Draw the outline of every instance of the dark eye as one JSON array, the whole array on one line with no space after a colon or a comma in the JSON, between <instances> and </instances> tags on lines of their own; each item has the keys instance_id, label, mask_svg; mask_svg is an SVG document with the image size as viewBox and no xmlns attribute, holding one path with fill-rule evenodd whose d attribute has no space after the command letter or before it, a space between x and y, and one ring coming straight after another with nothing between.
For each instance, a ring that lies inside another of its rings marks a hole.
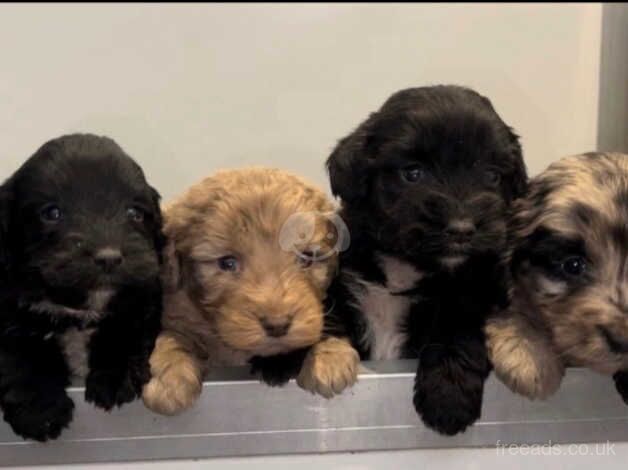
<instances>
[{"instance_id":1,"label":"dark eye","mask_svg":"<svg viewBox=\"0 0 628 470\"><path fill-rule=\"evenodd\" d=\"M238 272L240 268L240 264L237 258L233 256L225 256L218 259L218 264L219 268L223 271L230 272Z\"/></svg>"},{"instance_id":2,"label":"dark eye","mask_svg":"<svg viewBox=\"0 0 628 470\"><path fill-rule=\"evenodd\" d=\"M566 274L571 277L576 277L580 276L585 272L586 268L586 261L583 257L573 256L575 257L570 257L562 261L561 266L562 271Z\"/></svg>"},{"instance_id":3,"label":"dark eye","mask_svg":"<svg viewBox=\"0 0 628 470\"><path fill-rule=\"evenodd\" d=\"M144 212L140 209L136 207L130 207L128 208L127 209L127 214L128 218L134 222L135 222L139 223L144 221Z\"/></svg>"},{"instance_id":4,"label":"dark eye","mask_svg":"<svg viewBox=\"0 0 628 470\"><path fill-rule=\"evenodd\" d=\"M314 253L311 251L302 251L304 252L300 252L297 256L297 260L301 267L305 268L309 268L313 263L314 259Z\"/></svg>"},{"instance_id":5,"label":"dark eye","mask_svg":"<svg viewBox=\"0 0 628 470\"><path fill-rule=\"evenodd\" d=\"M41 218L47 222L57 222L61 219L62 215L61 209L57 205L51 204L44 207L41 212Z\"/></svg>"},{"instance_id":6,"label":"dark eye","mask_svg":"<svg viewBox=\"0 0 628 470\"><path fill-rule=\"evenodd\" d=\"M401 173L404 180L408 182L413 183L417 182L423 179L426 175L426 171L422 167L416 166L410 166L412 167L407 167L401 170Z\"/></svg>"},{"instance_id":7,"label":"dark eye","mask_svg":"<svg viewBox=\"0 0 628 470\"><path fill-rule=\"evenodd\" d=\"M501 181L501 176L497 171L491 170L487 170L485 173L485 179L487 183L488 184L495 187L499 185Z\"/></svg>"}]
</instances>

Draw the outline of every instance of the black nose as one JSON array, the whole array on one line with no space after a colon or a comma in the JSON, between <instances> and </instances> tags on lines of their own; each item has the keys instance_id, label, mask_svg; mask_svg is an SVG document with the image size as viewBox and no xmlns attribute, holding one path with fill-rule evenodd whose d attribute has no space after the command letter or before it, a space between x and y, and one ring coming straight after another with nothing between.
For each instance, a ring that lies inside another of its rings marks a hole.
<instances>
[{"instance_id":1,"label":"black nose","mask_svg":"<svg viewBox=\"0 0 628 470\"><path fill-rule=\"evenodd\" d=\"M262 319L261 323L268 336L277 338L286 335L291 325L291 320L276 320Z\"/></svg>"},{"instance_id":2,"label":"black nose","mask_svg":"<svg viewBox=\"0 0 628 470\"><path fill-rule=\"evenodd\" d=\"M445 230L447 236L455 241L465 241L472 237L476 230L476 226L472 221L465 219L461 219L459 220L455 220L449 223Z\"/></svg>"},{"instance_id":3,"label":"black nose","mask_svg":"<svg viewBox=\"0 0 628 470\"><path fill-rule=\"evenodd\" d=\"M119 250L111 248L105 248L98 251L94 257L94 262L106 272L110 272L116 268L122 263L123 259L122 254Z\"/></svg>"}]
</instances>

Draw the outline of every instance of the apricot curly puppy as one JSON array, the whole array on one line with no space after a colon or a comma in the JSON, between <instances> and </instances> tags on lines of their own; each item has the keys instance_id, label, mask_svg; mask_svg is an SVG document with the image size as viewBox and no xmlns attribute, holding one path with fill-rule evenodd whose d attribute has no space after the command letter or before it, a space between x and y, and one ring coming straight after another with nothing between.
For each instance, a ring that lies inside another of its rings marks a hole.
<instances>
[{"instance_id":1,"label":"apricot curly puppy","mask_svg":"<svg viewBox=\"0 0 628 470\"><path fill-rule=\"evenodd\" d=\"M242 169L219 172L196 185L166 209L164 230L169 240L166 252L164 331L159 337L151 359L152 380L145 387L143 397L148 408L163 414L176 414L190 407L201 393L203 377L210 366L245 365L249 361L267 384L278 385L295 376L303 388L330 398L355 382L359 358L347 340L326 335L324 302L327 288L337 270L338 252L344 243L332 205L322 192L294 176L273 169Z\"/></svg>"},{"instance_id":2,"label":"apricot curly puppy","mask_svg":"<svg viewBox=\"0 0 628 470\"><path fill-rule=\"evenodd\" d=\"M513 390L531 398L547 398L559 388L566 366L583 366L613 376L618 390L624 399L628 398L628 155L616 153L592 153L565 158L555 163L543 173L531 181L528 195L514 205L511 265L514 281L511 308L487 322L487 345L497 376Z\"/></svg>"}]
</instances>

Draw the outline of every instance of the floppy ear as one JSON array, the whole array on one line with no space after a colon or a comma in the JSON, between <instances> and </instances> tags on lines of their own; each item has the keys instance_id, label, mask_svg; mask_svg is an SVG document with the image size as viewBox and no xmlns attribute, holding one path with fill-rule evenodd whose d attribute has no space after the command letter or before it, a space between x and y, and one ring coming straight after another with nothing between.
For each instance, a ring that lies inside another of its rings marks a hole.
<instances>
[{"instance_id":1,"label":"floppy ear","mask_svg":"<svg viewBox=\"0 0 628 470\"><path fill-rule=\"evenodd\" d=\"M371 123L376 113L372 113L370 117L357 128L354 132L340 140L328 159L326 164L330 179L332 193L348 203L355 202L365 197L368 190L369 167L370 165L368 153Z\"/></svg>"},{"instance_id":2,"label":"floppy ear","mask_svg":"<svg viewBox=\"0 0 628 470\"><path fill-rule=\"evenodd\" d=\"M526 194L513 202L511 208L511 212L509 220L508 239L509 262L510 266L511 274L516 277L524 261L529 258L530 249L536 242L537 235L535 234L539 226L541 218L546 206L546 197L549 192L549 188L546 182L541 179L535 178L530 183L526 190Z\"/></svg>"},{"instance_id":3,"label":"floppy ear","mask_svg":"<svg viewBox=\"0 0 628 470\"><path fill-rule=\"evenodd\" d=\"M174 241L168 239L163 250L163 259L164 257L162 272L162 282L165 290L170 292L178 290L181 286L181 263L179 255L176 250L176 247Z\"/></svg>"},{"instance_id":4,"label":"floppy ear","mask_svg":"<svg viewBox=\"0 0 628 470\"><path fill-rule=\"evenodd\" d=\"M509 151L513 166L512 177L512 184L511 188L513 196L513 199L517 199L521 197L525 194L528 184L528 177L522 153L522 149L519 140L519 136L515 134L512 128L508 128L510 144L510 149Z\"/></svg>"},{"instance_id":5,"label":"floppy ear","mask_svg":"<svg viewBox=\"0 0 628 470\"><path fill-rule=\"evenodd\" d=\"M155 224L155 246L158 251L162 253L166 243L166 239L163 230L163 217L160 204L161 197L157 190L149 186L150 193L152 206L152 210Z\"/></svg>"},{"instance_id":6,"label":"floppy ear","mask_svg":"<svg viewBox=\"0 0 628 470\"><path fill-rule=\"evenodd\" d=\"M4 278L8 271L10 263L9 238L10 211L11 199L11 193L6 184L0 187L0 279Z\"/></svg>"}]
</instances>

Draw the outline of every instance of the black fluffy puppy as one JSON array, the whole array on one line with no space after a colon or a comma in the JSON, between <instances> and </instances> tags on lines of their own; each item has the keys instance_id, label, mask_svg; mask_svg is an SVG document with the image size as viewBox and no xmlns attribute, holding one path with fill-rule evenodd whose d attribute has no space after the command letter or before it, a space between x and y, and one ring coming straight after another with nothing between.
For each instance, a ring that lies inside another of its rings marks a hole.
<instances>
[{"instance_id":1,"label":"black fluffy puppy","mask_svg":"<svg viewBox=\"0 0 628 470\"><path fill-rule=\"evenodd\" d=\"M436 86L403 90L393 95L351 134L340 141L327 162L333 192L343 200L341 214L349 228L352 240L351 248L341 255L342 272L329 294L335 301L333 312L337 326L346 330L363 359L420 358L415 387L414 404L426 425L444 434L456 434L480 417L484 382L490 370L483 333L484 320L493 309L507 304L507 278L502 259L506 238L506 214L510 202L524 191L527 179L518 138L496 113L489 100L469 89L455 86Z\"/></svg>"},{"instance_id":2,"label":"black fluffy puppy","mask_svg":"<svg viewBox=\"0 0 628 470\"><path fill-rule=\"evenodd\" d=\"M150 375L148 358L159 330L161 313L161 288L159 277L163 241L158 193L147 184L140 167L111 139L89 135L69 135L45 143L0 189L0 403L5 419L20 436L42 441L56 438L71 420L74 405L64 390L73 375L86 376L86 399L107 410L136 398Z\"/></svg>"}]
</instances>

